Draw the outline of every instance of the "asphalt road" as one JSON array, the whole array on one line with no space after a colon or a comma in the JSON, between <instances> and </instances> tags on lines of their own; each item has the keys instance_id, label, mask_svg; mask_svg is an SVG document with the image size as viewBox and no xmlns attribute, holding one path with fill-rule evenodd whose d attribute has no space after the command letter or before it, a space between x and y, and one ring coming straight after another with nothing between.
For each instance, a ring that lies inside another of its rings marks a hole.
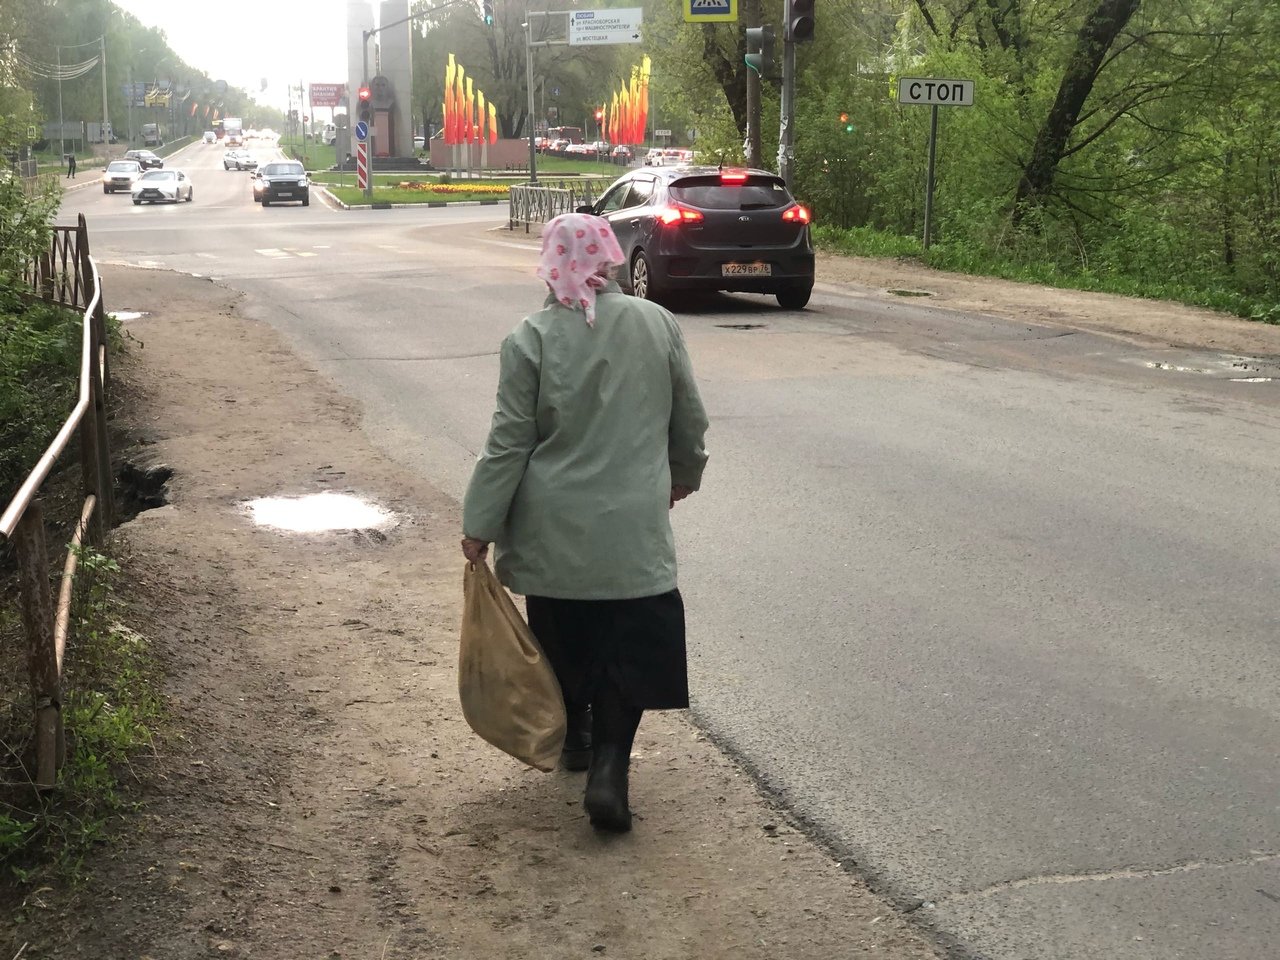
<instances>
[{"instance_id":1,"label":"asphalt road","mask_svg":"<svg viewBox=\"0 0 1280 960\"><path fill-rule=\"evenodd\" d=\"M713 421L705 490L677 508L697 715L800 816L961 954L1003 960L1266 960L1280 949L1280 566L1274 536L1280 525L1280 382L1243 382L1230 357L1138 347L1115 339L952 312L824 284L806 312L781 312L769 297L710 296L679 309ZM245 175L221 171L219 147L193 146L178 157L197 185L194 205L142 209L92 188L72 193L63 210L85 212L99 261L176 269L215 278L247 293L246 310L277 327L319 368L364 403L369 432L392 454L458 496L488 427L501 336L542 301L527 237L495 229L503 208L343 212L325 206L257 208ZM147 310L149 305L110 302L112 310Z\"/></svg>"}]
</instances>

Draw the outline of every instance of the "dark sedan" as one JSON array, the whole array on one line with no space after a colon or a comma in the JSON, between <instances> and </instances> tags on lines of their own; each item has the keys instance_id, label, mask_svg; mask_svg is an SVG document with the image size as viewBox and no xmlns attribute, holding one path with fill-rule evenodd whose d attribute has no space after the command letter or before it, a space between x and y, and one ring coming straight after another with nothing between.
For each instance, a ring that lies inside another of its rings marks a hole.
<instances>
[{"instance_id":1,"label":"dark sedan","mask_svg":"<svg viewBox=\"0 0 1280 960\"><path fill-rule=\"evenodd\" d=\"M811 211L796 202L781 179L768 171L684 166L640 169L626 175L610 187L592 208L582 208L610 220L627 260L619 281L637 297L658 300L677 290L713 290L773 294L784 309L801 309L809 302L814 281L814 254L810 234Z\"/></svg>"},{"instance_id":2,"label":"dark sedan","mask_svg":"<svg viewBox=\"0 0 1280 960\"><path fill-rule=\"evenodd\" d=\"M126 152L124 159L136 161L144 171L150 169L159 169L164 167L164 160L150 150L131 150Z\"/></svg>"}]
</instances>

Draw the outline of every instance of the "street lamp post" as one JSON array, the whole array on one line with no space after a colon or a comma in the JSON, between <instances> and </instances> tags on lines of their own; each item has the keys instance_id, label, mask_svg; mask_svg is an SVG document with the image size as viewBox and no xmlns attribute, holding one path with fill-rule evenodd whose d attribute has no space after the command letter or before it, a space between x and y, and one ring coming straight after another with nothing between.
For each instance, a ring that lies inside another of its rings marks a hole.
<instances>
[{"instance_id":1,"label":"street lamp post","mask_svg":"<svg viewBox=\"0 0 1280 960\"><path fill-rule=\"evenodd\" d=\"M65 145L62 88L60 45L56 48L58 83L57 81L59 115L60 154L65 158Z\"/></svg>"}]
</instances>

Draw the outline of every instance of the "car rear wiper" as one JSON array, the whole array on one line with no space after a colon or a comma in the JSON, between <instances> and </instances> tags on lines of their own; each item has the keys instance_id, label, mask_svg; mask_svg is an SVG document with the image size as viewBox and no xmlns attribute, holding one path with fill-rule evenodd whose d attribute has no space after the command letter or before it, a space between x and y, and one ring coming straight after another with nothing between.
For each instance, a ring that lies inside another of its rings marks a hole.
<instances>
[{"instance_id":1,"label":"car rear wiper","mask_svg":"<svg viewBox=\"0 0 1280 960\"><path fill-rule=\"evenodd\" d=\"M745 211L750 210L767 209L775 207L776 205L770 202L763 202L761 203L753 203L743 204L740 206L740 210Z\"/></svg>"}]
</instances>

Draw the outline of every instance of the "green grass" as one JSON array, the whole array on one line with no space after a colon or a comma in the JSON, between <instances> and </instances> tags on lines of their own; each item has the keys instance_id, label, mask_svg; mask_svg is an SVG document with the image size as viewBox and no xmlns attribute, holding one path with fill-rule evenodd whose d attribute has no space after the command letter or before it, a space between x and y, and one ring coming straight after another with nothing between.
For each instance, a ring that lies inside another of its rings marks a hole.
<instances>
[{"instance_id":1,"label":"green grass","mask_svg":"<svg viewBox=\"0 0 1280 960\"><path fill-rule=\"evenodd\" d=\"M1280 324L1280 302L1263 294L1252 294L1232 288L1228 278L1202 277L1194 279L1131 275L1114 271L1098 272L1065 266L1061 263L989 250L972 243L934 243L926 254L919 239L865 227L846 229L816 226L813 232L815 244L822 249L848 255L887 258L913 258L930 267L955 272L1054 287L1170 301L1218 310L1261 322Z\"/></svg>"},{"instance_id":2,"label":"green grass","mask_svg":"<svg viewBox=\"0 0 1280 960\"><path fill-rule=\"evenodd\" d=\"M124 609L112 586L121 569L113 559L87 548L80 552L72 635L64 668L64 719L68 755L59 775L58 790L39 797L30 789L10 791L0 816L0 875L20 883L80 878L83 860L92 847L109 835L111 819L130 805L120 788L132 758L152 745L153 732L164 719L164 705L160 691L161 673L145 639L122 621ZM30 723L30 710L21 710L9 719L19 736ZM12 636L15 625L3 623L3 633Z\"/></svg>"},{"instance_id":3,"label":"green grass","mask_svg":"<svg viewBox=\"0 0 1280 960\"><path fill-rule=\"evenodd\" d=\"M336 198L349 205L367 205L371 203L418 203L441 202L461 202L483 200L494 200L505 202L506 196L487 193L462 192L442 194L428 191L416 190L404 190L382 187L378 187L375 183L372 199L366 198L361 190L355 187L329 187L330 191Z\"/></svg>"},{"instance_id":4,"label":"green grass","mask_svg":"<svg viewBox=\"0 0 1280 960\"><path fill-rule=\"evenodd\" d=\"M280 149L288 156L301 161L308 171L315 170L327 170L336 164L337 158L337 152L334 146L326 145L313 140L301 141L297 136L292 137L282 137L280 141Z\"/></svg>"},{"instance_id":5,"label":"green grass","mask_svg":"<svg viewBox=\"0 0 1280 960\"><path fill-rule=\"evenodd\" d=\"M550 156L540 153L537 158L537 168L538 174L568 175L572 174L604 176L614 180L627 171L628 167L605 162L573 158Z\"/></svg>"}]
</instances>

